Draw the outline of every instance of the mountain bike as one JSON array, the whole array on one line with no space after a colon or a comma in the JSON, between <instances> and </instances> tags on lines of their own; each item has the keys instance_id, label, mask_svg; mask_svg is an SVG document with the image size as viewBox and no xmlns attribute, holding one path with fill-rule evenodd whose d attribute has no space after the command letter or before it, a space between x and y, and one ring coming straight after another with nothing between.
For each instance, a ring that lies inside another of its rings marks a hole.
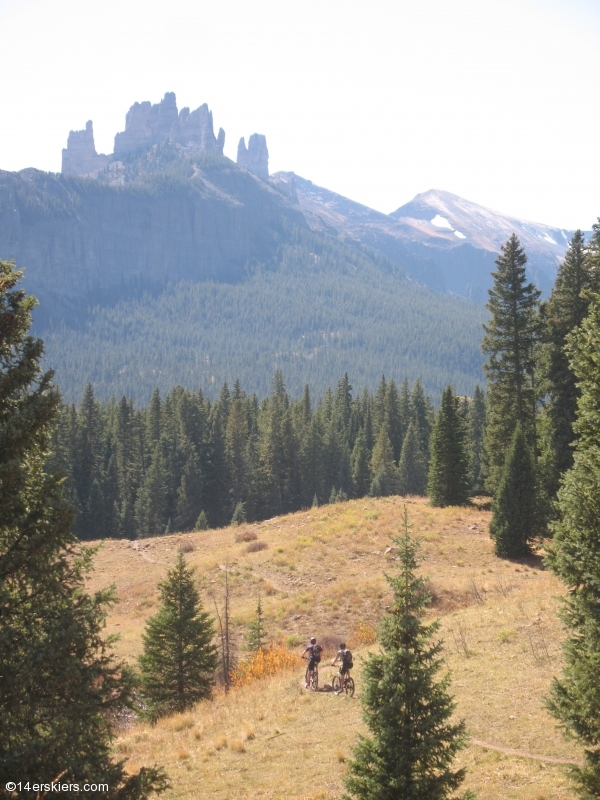
<instances>
[{"instance_id":1,"label":"mountain bike","mask_svg":"<svg viewBox=\"0 0 600 800\"><path fill-rule=\"evenodd\" d=\"M332 683L332 688L334 692L338 692L344 691L347 696L352 697L355 691L355 684L353 679L349 673L342 675L338 672L333 678Z\"/></svg>"}]
</instances>

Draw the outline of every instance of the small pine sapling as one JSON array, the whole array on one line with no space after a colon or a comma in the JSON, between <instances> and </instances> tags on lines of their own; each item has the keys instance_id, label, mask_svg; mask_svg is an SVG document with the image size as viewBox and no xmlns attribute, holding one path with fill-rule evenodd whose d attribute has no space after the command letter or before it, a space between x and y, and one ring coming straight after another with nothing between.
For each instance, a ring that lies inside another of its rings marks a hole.
<instances>
[{"instance_id":1,"label":"small pine sapling","mask_svg":"<svg viewBox=\"0 0 600 800\"><path fill-rule=\"evenodd\" d=\"M142 691L148 706L148 716L153 719L166 714L185 711L199 701L210 697L218 660L216 648L213 644L214 632L213 620L203 610L198 592L194 584L194 570L187 567L184 555L180 550L175 567L168 572L166 580L159 585L162 599L162 604L157 614L149 619L142 637L144 650L139 658Z\"/></svg>"},{"instance_id":2,"label":"small pine sapling","mask_svg":"<svg viewBox=\"0 0 600 800\"><path fill-rule=\"evenodd\" d=\"M249 623L246 638L246 650L250 652L256 652L265 648L266 640L266 633L264 617L262 609L261 597L259 592L257 601L256 618Z\"/></svg>"},{"instance_id":3,"label":"small pine sapling","mask_svg":"<svg viewBox=\"0 0 600 800\"><path fill-rule=\"evenodd\" d=\"M348 796L361 800L447 800L465 779L465 769L451 769L455 756L466 745L465 722L451 722L456 705L448 693L449 675L435 681L441 666L441 643L432 641L439 629L438 621L427 624L423 622L424 610L430 599L423 578L416 577L418 542L410 537L407 513L405 508L403 536L393 539L398 548L399 570L394 576L385 576L394 594L392 609L382 620L379 639L381 651L369 655L363 670L365 685L362 702L365 722L371 736L360 736L345 780ZM468 792L463 798L472 797Z\"/></svg>"}]
</instances>

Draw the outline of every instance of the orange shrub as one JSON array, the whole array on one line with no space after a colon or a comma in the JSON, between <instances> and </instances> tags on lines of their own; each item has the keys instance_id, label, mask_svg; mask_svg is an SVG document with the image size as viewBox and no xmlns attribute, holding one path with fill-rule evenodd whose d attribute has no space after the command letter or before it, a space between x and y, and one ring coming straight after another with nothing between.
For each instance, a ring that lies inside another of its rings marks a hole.
<instances>
[{"instance_id":1,"label":"orange shrub","mask_svg":"<svg viewBox=\"0 0 600 800\"><path fill-rule=\"evenodd\" d=\"M273 675L281 671L297 667L300 662L299 656L279 645L268 649L260 649L248 660L238 665L232 679L233 685L238 686L247 685L256 680Z\"/></svg>"},{"instance_id":2,"label":"orange shrub","mask_svg":"<svg viewBox=\"0 0 600 800\"><path fill-rule=\"evenodd\" d=\"M377 634L374 628L370 625L361 621L358 623L357 628L352 634L351 641L353 645L366 646L373 644L377 641Z\"/></svg>"}]
</instances>

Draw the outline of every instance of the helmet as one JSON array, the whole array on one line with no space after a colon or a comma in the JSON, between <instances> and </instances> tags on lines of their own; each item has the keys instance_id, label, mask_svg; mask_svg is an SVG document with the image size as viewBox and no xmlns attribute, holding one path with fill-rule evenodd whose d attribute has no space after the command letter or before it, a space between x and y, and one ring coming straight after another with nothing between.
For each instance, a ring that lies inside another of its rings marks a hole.
<instances>
[{"instance_id":1,"label":"helmet","mask_svg":"<svg viewBox=\"0 0 600 800\"><path fill-rule=\"evenodd\" d=\"M311 637L310 642L311 644L315 644L316 643L316 639L315 637Z\"/></svg>"},{"instance_id":2,"label":"helmet","mask_svg":"<svg viewBox=\"0 0 600 800\"><path fill-rule=\"evenodd\" d=\"M345 649L346 647L346 645L343 641L341 644L340 642L340 646L339 644L340 649Z\"/></svg>"}]
</instances>

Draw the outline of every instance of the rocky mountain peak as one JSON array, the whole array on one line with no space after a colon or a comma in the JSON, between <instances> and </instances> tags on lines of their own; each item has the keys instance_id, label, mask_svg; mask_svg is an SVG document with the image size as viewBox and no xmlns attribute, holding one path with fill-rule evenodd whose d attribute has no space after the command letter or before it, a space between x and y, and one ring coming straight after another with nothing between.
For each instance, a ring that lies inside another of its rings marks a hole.
<instances>
[{"instance_id":1,"label":"rocky mountain peak","mask_svg":"<svg viewBox=\"0 0 600 800\"><path fill-rule=\"evenodd\" d=\"M249 138L247 149L244 137L240 139L238 146L237 161L237 165L253 173L266 182L269 178L268 165L268 152L265 135L253 133Z\"/></svg>"},{"instance_id":2,"label":"rocky mountain peak","mask_svg":"<svg viewBox=\"0 0 600 800\"><path fill-rule=\"evenodd\" d=\"M570 240L573 232L517 218L493 210L446 191L433 189L416 195L413 200L397 209L390 216L410 231L415 240L437 241L440 245L453 246L465 241L478 248L497 254L500 248L513 232L517 234L530 257L545 262L549 277L553 278Z\"/></svg>"},{"instance_id":3,"label":"rocky mountain peak","mask_svg":"<svg viewBox=\"0 0 600 800\"><path fill-rule=\"evenodd\" d=\"M85 175L94 173L108 165L112 157L96 152L93 133L93 123L89 119L84 130L76 131L70 131L67 144L67 148L62 150L62 174Z\"/></svg>"},{"instance_id":4,"label":"rocky mountain peak","mask_svg":"<svg viewBox=\"0 0 600 800\"><path fill-rule=\"evenodd\" d=\"M130 152L146 150L156 144L169 142L180 145L191 153L213 153L222 156L225 140L225 131L221 128L215 138L212 113L205 103L193 111L186 107L178 111L175 92L167 92L159 103L153 105L148 101L134 103L127 112L125 130L116 134L114 142L114 153L110 155L98 155L95 150L91 121L87 122L85 131L70 131L67 147L63 152L62 174L88 175L96 172Z\"/></svg>"}]
</instances>

